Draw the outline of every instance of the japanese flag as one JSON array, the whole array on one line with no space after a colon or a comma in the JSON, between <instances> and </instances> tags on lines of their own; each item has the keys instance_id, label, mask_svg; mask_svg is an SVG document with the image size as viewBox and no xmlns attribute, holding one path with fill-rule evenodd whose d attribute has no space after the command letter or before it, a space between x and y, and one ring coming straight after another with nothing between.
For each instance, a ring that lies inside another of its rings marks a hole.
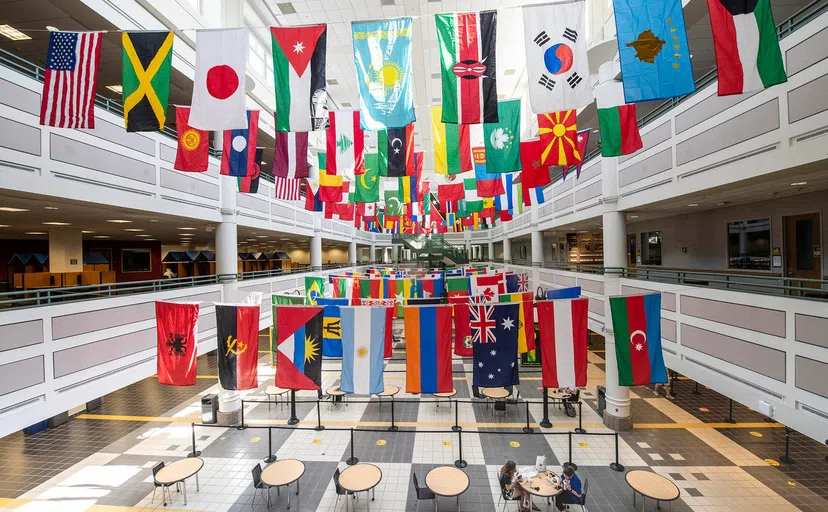
<instances>
[{"instance_id":1,"label":"japanese flag","mask_svg":"<svg viewBox=\"0 0 828 512\"><path fill-rule=\"evenodd\" d=\"M245 77L249 42L247 29L202 30L196 32L196 62L191 110L189 122L192 127L204 130L227 130L247 128Z\"/></svg>"}]
</instances>

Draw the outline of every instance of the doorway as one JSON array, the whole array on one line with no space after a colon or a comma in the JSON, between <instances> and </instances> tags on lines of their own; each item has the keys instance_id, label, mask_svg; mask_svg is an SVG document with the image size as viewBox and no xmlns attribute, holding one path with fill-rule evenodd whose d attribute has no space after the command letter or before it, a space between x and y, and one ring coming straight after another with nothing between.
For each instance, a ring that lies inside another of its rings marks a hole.
<instances>
[{"instance_id":1,"label":"doorway","mask_svg":"<svg viewBox=\"0 0 828 512\"><path fill-rule=\"evenodd\" d=\"M785 274L787 278L813 279L817 280L822 278L822 259L821 226L819 213L806 214L783 217L784 231L783 230L785 254ZM800 286L808 288L819 288L819 284L804 282ZM800 294L794 292L795 296Z\"/></svg>"},{"instance_id":2,"label":"doorway","mask_svg":"<svg viewBox=\"0 0 828 512\"><path fill-rule=\"evenodd\" d=\"M628 251L627 264L628 268L636 267L637 263L637 255L636 234L628 234Z\"/></svg>"}]
</instances>

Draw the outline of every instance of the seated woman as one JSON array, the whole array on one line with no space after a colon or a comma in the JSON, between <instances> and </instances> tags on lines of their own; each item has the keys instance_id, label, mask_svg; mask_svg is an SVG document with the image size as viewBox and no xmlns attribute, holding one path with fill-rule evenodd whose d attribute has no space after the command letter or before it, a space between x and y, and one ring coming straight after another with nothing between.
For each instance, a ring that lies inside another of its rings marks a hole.
<instances>
[{"instance_id":1,"label":"seated woman","mask_svg":"<svg viewBox=\"0 0 828 512\"><path fill-rule=\"evenodd\" d=\"M516 475L517 467L515 461L507 461L498 473L501 489L506 499L512 499L519 500L519 512L530 512L528 507L529 499L528 495L516 480ZM539 510L534 504L532 510Z\"/></svg>"}]
</instances>

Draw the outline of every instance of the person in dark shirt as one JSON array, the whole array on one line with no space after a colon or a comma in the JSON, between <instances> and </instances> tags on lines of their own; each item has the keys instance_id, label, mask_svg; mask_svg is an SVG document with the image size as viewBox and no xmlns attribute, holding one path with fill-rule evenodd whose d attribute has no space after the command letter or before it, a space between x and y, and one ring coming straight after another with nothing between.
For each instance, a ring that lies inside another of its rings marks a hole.
<instances>
[{"instance_id":1,"label":"person in dark shirt","mask_svg":"<svg viewBox=\"0 0 828 512\"><path fill-rule=\"evenodd\" d=\"M576 474L572 466L566 466L561 476L563 491L556 496L555 503L559 511L564 511L566 508L566 504L581 504L582 491L581 480Z\"/></svg>"},{"instance_id":2,"label":"person in dark shirt","mask_svg":"<svg viewBox=\"0 0 828 512\"><path fill-rule=\"evenodd\" d=\"M516 479L516 475L517 467L515 461L507 461L499 472L499 482L502 490L507 499L519 499L519 512L529 512L529 496ZM532 510L536 511L541 510L533 505Z\"/></svg>"}]
</instances>

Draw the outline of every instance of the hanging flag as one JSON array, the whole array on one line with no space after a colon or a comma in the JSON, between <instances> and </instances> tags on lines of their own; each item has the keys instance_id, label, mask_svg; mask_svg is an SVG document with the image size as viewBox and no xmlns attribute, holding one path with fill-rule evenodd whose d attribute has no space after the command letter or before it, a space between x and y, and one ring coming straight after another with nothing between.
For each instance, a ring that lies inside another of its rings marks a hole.
<instances>
[{"instance_id":1,"label":"hanging flag","mask_svg":"<svg viewBox=\"0 0 828 512\"><path fill-rule=\"evenodd\" d=\"M323 297L325 288L324 279L320 277L309 277L305 276L305 305L317 305L317 299Z\"/></svg>"},{"instance_id":2,"label":"hanging flag","mask_svg":"<svg viewBox=\"0 0 828 512\"><path fill-rule=\"evenodd\" d=\"M632 154L643 147L637 123L635 104L625 104L624 97L624 89L622 83L617 81L610 81L598 86L595 91L597 104L602 156L609 157Z\"/></svg>"},{"instance_id":3,"label":"hanging flag","mask_svg":"<svg viewBox=\"0 0 828 512\"><path fill-rule=\"evenodd\" d=\"M460 124L446 124L442 122L442 106L431 106L430 112L435 164L434 172L438 174L451 175L473 170L470 142L470 129L468 125Z\"/></svg>"},{"instance_id":4,"label":"hanging flag","mask_svg":"<svg viewBox=\"0 0 828 512\"><path fill-rule=\"evenodd\" d=\"M350 299L355 297L353 293L354 289L353 285L355 277L334 277L332 283L333 287L332 291L334 298L345 298Z\"/></svg>"},{"instance_id":5,"label":"hanging flag","mask_svg":"<svg viewBox=\"0 0 828 512\"><path fill-rule=\"evenodd\" d=\"M196 61L191 110L190 125L205 130L234 130L247 128L245 74L249 49L248 28L197 30L196 35Z\"/></svg>"},{"instance_id":6,"label":"hanging flag","mask_svg":"<svg viewBox=\"0 0 828 512\"><path fill-rule=\"evenodd\" d=\"M538 301L537 306L542 365L542 387L547 388L582 387L587 385L588 352L587 348L588 336L588 298L547 301Z\"/></svg>"},{"instance_id":7,"label":"hanging flag","mask_svg":"<svg viewBox=\"0 0 828 512\"><path fill-rule=\"evenodd\" d=\"M326 124L325 114L326 106L326 52L327 26L322 24L296 27L271 27L273 63L276 104L275 112L276 120L276 130L280 132L306 132L324 129Z\"/></svg>"},{"instance_id":8,"label":"hanging flag","mask_svg":"<svg viewBox=\"0 0 828 512\"><path fill-rule=\"evenodd\" d=\"M323 306L322 347L322 356L329 357L343 357L341 309L341 306L350 306L350 298L339 298L319 297L316 305Z\"/></svg>"},{"instance_id":9,"label":"hanging flag","mask_svg":"<svg viewBox=\"0 0 828 512\"><path fill-rule=\"evenodd\" d=\"M359 307L341 307L342 325L342 357L341 378L339 388L343 392L351 394L369 395L382 393L384 386L383 374L384 368L384 347L386 335L386 313L385 308L359 306Z\"/></svg>"},{"instance_id":10,"label":"hanging flag","mask_svg":"<svg viewBox=\"0 0 828 512\"><path fill-rule=\"evenodd\" d=\"M548 300L559 299L564 299L579 298L581 295L581 287L566 287L568 288L552 289L548 289L546 292L546 297Z\"/></svg>"},{"instance_id":11,"label":"hanging flag","mask_svg":"<svg viewBox=\"0 0 828 512\"><path fill-rule=\"evenodd\" d=\"M360 22L351 22L354 57L357 79L362 129L367 130L382 130L392 128L401 128L415 121L412 77L411 76L411 49L412 19L407 17Z\"/></svg>"},{"instance_id":12,"label":"hanging flag","mask_svg":"<svg viewBox=\"0 0 828 512\"><path fill-rule=\"evenodd\" d=\"M196 384L197 347L197 324L199 313L199 303L178 303L155 301L157 338L157 370L158 380L160 384L179 386L188 386Z\"/></svg>"},{"instance_id":13,"label":"hanging flag","mask_svg":"<svg viewBox=\"0 0 828 512\"><path fill-rule=\"evenodd\" d=\"M459 295L448 297L449 302L452 306L454 325L454 355L461 357L471 357L473 353L471 338L470 309L472 305L468 296Z\"/></svg>"},{"instance_id":14,"label":"hanging flag","mask_svg":"<svg viewBox=\"0 0 828 512\"><path fill-rule=\"evenodd\" d=\"M355 177L356 186L354 199L356 203L377 203L380 199L379 193L380 187L378 159L378 154L366 154L364 160L364 173Z\"/></svg>"},{"instance_id":15,"label":"hanging flag","mask_svg":"<svg viewBox=\"0 0 828 512\"><path fill-rule=\"evenodd\" d=\"M506 293L509 294L518 292L518 286L517 282L518 278L518 274L510 272L505 274L506 289ZM506 302L510 302L507 299Z\"/></svg>"},{"instance_id":16,"label":"hanging flag","mask_svg":"<svg viewBox=\"0 0 828 512\"><path fill-rule=\"evenodd\" d=\"M174 36L173 32L167 31L160 32L142 31L140 32L122 32L122 93L126 132L164 130L170 87L172 49Z\"/></svg>"},{"instance_id":17,"label":"hanging flag","mask_svg":"<svg viewBox=\"0 0 828 512\"><path fill-rule=\"evenodd\" d=\"M399 177L398 180L398 188L401 200L404 204L416 203L420 201L420 172L422 169L422 153L415 153L415 163L414 167L415 171L413 174Z\"/></svg>"},{"instance_id":18,"label":"hanging flag","mask_svg":"<svg viewBox=\"0 0 828 512\"><path fill-rule=\"evenodd\" d=\"M442 276L435 276L429 277L427 276L417 279L417 289L416 296L423 298L437 298L442 297L445 288L444 279Z\"/></svg>"},{"instance_id":19,"label":"hanging flag","mask_svg":"<svg viewBox=\"0 0 828 512\"><path fill-rule=\"evenodd\" d=\"M225 130L223 136L222 158L220 171L221 175L236 176L247 176L252 174L255 161L255 154L257 141L259 110L247 111L248 127L241 129Z\"/></svg>"},{"instance_id":20,"label":"hanging flag","mask_svg":"<svg viewBox=\"0 0 828 512\"><path fill-rule=\"evenodd\" d=\"M257 373L258 351L258 338L260 311L259 305L234 305L216 304L217 352L217 362L220 386L225 390L239 390L256 389L258 385Z\"/></svg>"},{"instance_id":21,"label":"hanging flag","mask_svg":"<svg viewBox=\"0 0 828 512\"><path fill-rule=\"evenodd\" d=\"M661 336L661 293L615 297L609 297L615 340L615 347L618 366L619 386L633 386L660 383L667 383L667 375L663 358Z\"/></svg>"},{"instance_id":22,"label":"hanging flag","mask_svg":"<svg viewBox=\"0 0 828 512\"><path fill-rule=\"evenodd\" d=\"M337 203L343 200L343 191L344 183L343 176L335 176L327 173L325 169L320 168L319 171L320 182L319 189L319 201L326 202Z\"/></svg>"},{"instance_id":23,"label":"hanging flag","mask_svg":"<svg viewBox=\"0 0 828 512\"><path fill-rule=\"evenodd\" d=\"M464 199L465 195L465 185L463 181L459 183L447 184L439 184L437 194L439 201L442 205L446 205L447 203L454 202Z\"/></svg>"},{"instance_id":24,"label":"hanging flag","mask_svg":"<svg viewBox=\"0 0 828 512\"><path fill-rule=\"evenodd\" d=\"M530 103L533 111L537 114L570 110L576 110L591 103L594 98L589 80L590 73L587 57L585 14L585 1L576 1L542 5L528 5L523 7L526 60L528 75Z\"/></svg>"},{"instance_id":25,"label":"hanging flag","mask_svg":"<svg viewBox=\"0 0 828 512\"><path fill-rule=\"evenodd\" d=\"M520 304L518 316L519 321L518 330L518 353L521 354L531 351L535 349L534 322L534 295L530 292L519 292L503 294L499 296L499 302L504 303L512 303L516 302Z\"/></svg>"},{"instance_id":26,"label":"hanging flag","mask_svg":"<svg viewBox=\"0 0 828 512\"><path fill-rule=\"evenodd\" d=\"M517 361L517 347L519 312L519 304L499 304L497 305L474 305L470 306L471 332L474 360L473 371L473 385L484 387L503 387L517 385L519 381Z\"/></svg>"},{"instance_id":27,"label":"hanging flag","mask_svg":"<svg viewBox=\"0 0 828 512\"><path fill-rule=\"evenodd\" d=\"M264 148L256 148L255 164L253 164L254 170L251 176L237 178L239 187L239 192L254 194L258 193L259 180L261 171L259 163L262 161Z\"/></svg>"},{"instance_id":28,"label":"hanging flag","mask_svg":"<svg viewBox=\"0 0 828 512\"><path fill-rule=\"evenodd\" d=\"M483 297L483 302L497 302L498 296L505 293L506 289L505 276L501 273L489 274L491 275L483 274L474 275L470 276L471 286L471 295Z\"/></svg>"},{"instance_id":29,"label":"hanging flag","mask_svg":"<svg viewBox=\"0 0 828 512\"><path fill-rule=\"evenodd\" d=\"M449 298L456 296L469 296L471 292L470 278L468 276L450 277L446 276L446 288Z\"/></svg>"},{"instance_id":30,"label":"hanging flag","mask_svg":"<svg viewBox=\"0 0 828 512\"><path fill-rule=\"evenodd\" d=\"M495 174L487 172L486 163L486 155L485 148L476 146L473 150L474 167L476 184L476 194L480 197L494 197L505 193L502 176L501 174Z\"/></svg>"},{"instance_id":31,"label":"hanging flag","mask_svg":"<svg viewBox=\"0 0 828 512\"><path fill-rule=\"evenodd\" d=\"M477 12L437 14L435 18L442 70L442 123L461 124L498 123L496 74L496 46L497 14L495 10Z\"/></svg>"},{"instance_id":32,"label":"hanging flag","mask_svg":"<svg viewBox=\"0 0 828 512\"><path fill-rule=\"evenodd\" d=\"M378 132L378 146L380 165L380 176L399 177L413 174L415 170L413 161L414 149L414 123L404 127Z\"/></svg>"},{"instance_id":33,"label":"hanging flag","mask_svg":"<svg viewBox=\"0 0 828 512\"><path fill-rule=\"evenodd\" d=\"M305 178L309 176L309 169L307 156L308 152L308 132L289 132L291 133L277 131L274 138L275 150L272 172L274 176L291 179L301 178Z\"/></svg>"},{"instance_id":34,"label":"hanging flag","mask_svg":"<svg viewBox=\"0 0 828 512\"><path fill-rule=\"evenodd\" d=\"M310 306L277 306L275 312L274 325L277 331L277 359L275 385L283 389L302 390L319 390L321 386L323 308Z\"/></svg>"},{"instance_id":35,"label":"hanging flag","mask_svg":"<svg viewBox=\"0 0 828 512\"><path fill-rule=\"evenodd\" d=\"M343 111L329 111L330 126L326 132L326 152L327 160L325 170L332 175L341 175L352 181L355 175L364 174L364 133L360 126L360 112L355 110L347 110Z\"/></svg>"},{"instance_id":36,"label":"hanging flag","mask_svg":"<svg viewBox=\"0 0 828 512\"><path fill-rule=\"evenodd\" d=\"M584 159L586 156L586 150L588 143L590 134L590 130L589 129L580 131L577 134L577 141L578 151ZM583 164L583 160L577 163L576 168L576 178L577 180L580 176L581 169ZM568 167L563 167L563 179L565 179L567 172Z\"/></svg>"},{"instance_id":37,"label":"hanging flag","mask_svg":"<svg viewBox=\"0 0 828 512\"><path fill-rule=\"evenodd\" d=\"M498 101L498 112L499 122L484 124L484 139L488 173L507 173L521 170L519 146L520 128L520 100Z\"/></svg>"},{"instance_id":38,"label":"hanging flag","mask_svg":"<svg viewBox=\"0 0 828 512\"><path fill-rule=\"evenodd\" d=\"M209 164L209 132L190 127L188 122L191 108L187 107L176 106L176 127L178 142L174 169L187 172L204 172L208 170Z\"/></svg>"},{"instance_id":39,"label":"hanging flag","mask_svg":"<svg viewBox=\"0 0 828 512\"><path fill-rule=\"evenodd\" d=\"M521 182L521 195L524 206L530 206L533 204L539 205L545 203L545 197L543 187L529 187L527 183Z\"/></svg>"},{"instance_id":40,"label":"hanging flag","mask_svg":"<svg viewBox=\"0 0 828 512\"><path fill-rule=\"evenodd\" d=\"M712 29L718 76L718 95L722 96L757 91L787 81L787 77L784 67L770 0L737 1L733 0L708 0L709 15Z\"/></svg>"},{"instance_id":41,"label":"hanging flag","mask_svg":"<svg viewBox=\"0 0 828 512\"><path fill-rule=\"evenodd\" d=\"M542 144L540 140L531 140L520 143L520 156L522 161L521 186L532 187L545 186L551 183L551 179L549 171L549 166L542 163Z\"/></svg>"},{"instance_id":42,"label":"hanging flag","mask_svg":"<svg viewBox=\"0 0 828 512\"><path fill-rule=\"evenodd\" d=\"M450 393L453 389L451 355L452 357L451 322L452 308L449 304L438 306L405 306L404 319L406 346L406 392L415 394L420 393Z\"/></svg>"},{"instance_id":43,"label":"hanging flag","mask_svg":"<svg viewBox=\"0 0 828 512\"><path fill-rule=\"evenodd\" d=\"M528 292L531 290L530 279L529 274L525 272L519 272L515 275L517 275L517 292Z\"/></svg>"},{"instance_id":44,"label":"hanging flag","mask_svg":"<svg viewBox=\"0 0 828 512\"><path fill-rule=\"evenodd\" d=\"M102 32L74 32L54 31L49 33L49 44L44 73L44 80L41 98L40 124L53 127L94 129L95 125L94 108L101 48Z\"/></svg>"},{"instance_id":45,"label":"hanging flag","mask_svg":"<svg viewBox=\"0 0 828 512\"><path fill-rule=\"evenodd\" d=\"M565 166L582 162L583 155L579 152L576 139L577 133L576 110L568 110L570 111L538 114L538 125L540 141L542 149L541 158L542 165L548 166Z\"/></svg>"},{"instance_id":46,"label":"hanging flag","mask_svg":"<svg viewBox=\"0 0 828 512\"><path fill-rule=\"evenodd\" d=\"M379 299L384 297L383 288L384 280L377 278L362 278L358 280L360 284L359 286L360 298L367 299L365 298Z\"/></svg>"},{"instance_id":47,"label":"hanging flag","mask_svg":"<svg viewBox=\"0 0 828 512\"><path fill-rule=\"evenodd\" d=\"M310 182L306 179L295 179L283 178L276 176L278 177L274 177L274 197L277 199L296 201L300 200L300 186L303 181ZM307 200L310 200L313 204L315 195L309 190L311 189L310 185L307 186L306 207L307 210ZM310 209L309 211L321 211L321 201L320 204L319 210Z\"/></svg>"},{"instance_id":48,"label":"hanging flag","mask_svg":"<svg viewBox=\"0 0 828 512\"><path fill-rule=\"evenodd\" d=\"M639 0L613 0L621 73L623 79L626 102L631 103L676 97L695 91L695 86L681 0L662 0L658 2L643 2ZM775 28L772 36L776 40Z\"/></svg>"}]
</instances>

